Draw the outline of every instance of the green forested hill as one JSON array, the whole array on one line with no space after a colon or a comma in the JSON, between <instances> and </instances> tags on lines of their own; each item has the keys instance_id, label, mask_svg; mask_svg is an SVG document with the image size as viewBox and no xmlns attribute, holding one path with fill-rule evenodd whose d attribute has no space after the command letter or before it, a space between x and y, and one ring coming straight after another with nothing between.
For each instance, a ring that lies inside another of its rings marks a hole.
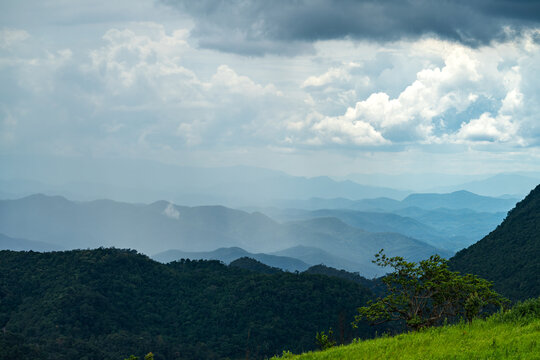
<instances>
[{"instance_id":1,"label":"green forested hill","mask_svg":"<svg viewBox=\"0 0 540 360\"><path fill-rule=\"evenodd\" d=\"M472 246L457 253L450 261L451 267L464 273L472 273L489 280L493 281L495 290L512 299L522 299L540 296L540 185L539 185L524 199L516 205L514 209L509 212L507 217L494 231Z\"/></svg>"},{"instance_id":2,"label":"green forested hill","mask_svg":"<svg viewBox=\"0 0 540 360\"><path fill-rule=\"evenodd\" d=\"M315 348L315 332L333 328L338 339L349 340L354 336L370 336L373 331L367 324L353 334L350 324L357 307L363 305L371 295L364 287L353 282L319 275L280 273L271 275L261 274L234 267L228 267L216 261L185 261L161 264L133 251L113 249L96 249L46 253L0 251L0 330L0 359L122 359L132 354L140 356L152 351L157 359L202 359L243 358L257 359L279 353L284 349L299 352Z\"/></svg>"}]
</instances>

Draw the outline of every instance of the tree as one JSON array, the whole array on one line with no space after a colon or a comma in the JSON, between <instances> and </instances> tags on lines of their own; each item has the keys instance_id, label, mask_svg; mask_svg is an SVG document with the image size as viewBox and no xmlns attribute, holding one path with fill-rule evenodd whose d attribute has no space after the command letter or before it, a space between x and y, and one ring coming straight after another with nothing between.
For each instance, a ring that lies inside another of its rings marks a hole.
<instances>
[{"instance_id":1,"label":"tree","mask_svg":"<svg viewBox=\"0 0 540 360\"><path fill-rule=\"evenodd\" d=\"M330 348L336 345L336 341L333 338L333 331L330 327L330 329L327 336L324 331L316 333L316 341L318 346L321 350L325 350Z\"/></svg>"},{"instance_id":2,"label":"tree","mask_svg":"<svg viewBox=\"0 0 540 360\"><path fill-rule=\"evenodd\" d=\"M492 283L471 274L461 275L448 269L447 260L436 255L417 263L405 261L402 257L387 257L382 250L375 257L374 263L380 266L393 268L393 272L387 274L382 280L387 289L386 297L380 297L375 301L369 301L367 305L358 309L358 314L355 318L353 325L365 318L375 324L379 324L389 321L403 321L410 330L416 330L429 326L435 325L446 319L465 317L470 321L479 314L482 308L489 304L501 306L508 301L492 290Z\"/></svg>"}]
</instances>

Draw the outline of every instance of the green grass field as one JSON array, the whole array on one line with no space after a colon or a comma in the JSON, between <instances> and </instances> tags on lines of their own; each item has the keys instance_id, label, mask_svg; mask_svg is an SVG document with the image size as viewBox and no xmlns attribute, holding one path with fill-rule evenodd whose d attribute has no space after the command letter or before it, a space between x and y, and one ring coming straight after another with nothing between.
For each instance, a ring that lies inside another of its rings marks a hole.
<instances>
[{"instance_id":1,"label":"green grass field","mask_svg":"<svg viewBox=\"0 0 540 360\"><path fill-rule=\"evenodd\" d=\"M383 337L371 340L357 342L349 345L335 347L325 351L307 353L300 355L285 354L280 358L305 360L342 359L443 359L540 359L540 298L527 301L504 313L498 313L485 320L476 320L471 324L462 323L455 325L429 328L416 333L407 333L392 337Z\"/></svg>"}]
</instances>

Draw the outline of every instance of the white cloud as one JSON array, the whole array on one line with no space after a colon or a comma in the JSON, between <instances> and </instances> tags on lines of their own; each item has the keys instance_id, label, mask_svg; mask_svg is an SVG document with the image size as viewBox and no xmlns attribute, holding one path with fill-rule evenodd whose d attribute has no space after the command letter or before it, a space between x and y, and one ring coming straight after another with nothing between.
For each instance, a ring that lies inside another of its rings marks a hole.
<instances>
[{"instance_id":1,"label":"white cloud","mask_svg":"<svg viewBox=\"0 0 540 360\"><path fill-rule=\"evenodd\" d=\"M336 117L338 118L325 117L311 127L312 131L317 134L316 137L308 140L308 144L318 145L326 143L330 143L342 145L351 144L362 146L370 146L387 144L389 143L373 126L368 123L360 121L350 121L345 117Z\"/></svg>"},{"instance_id":2,"label":"white cloud","mask_svg":"<svg viewBox=\"0 0 540 360\"><path fill-rule=\"evenodd\" d=\"M523 153L540 144L539 99L540 49L532 32L523 38L473 49L436 38L380 44L344 40L315 43L316 54L293 57L266 56L253 58L221 53L192 46L187 22L173 20L163 25L155 23L105 22L95 25L79 45L71 35L64 37L30 27L32 36L23 30L0 30L0 78L3 88L2 143L11 150L45 152L50 148L73 153L141 157L180 162L190 158L196 164L199 158L219 164L215 153L230 154L229 164L237 164L248 158L278 159L274 154L285 147L288 154L310 153L315 160L326 150L347 156L407 148L425 152L474 150ZM73 35L88 25L73 25ZM283 160L273 162L279 167Z\"/></svg>"},{"instance_id":3,"label":"white cloud","mask_svg":"<svg viewBox=\"0 0 540 360\"><path fill-rule=\"evenodd\" d=\"M320 111L328 111L334 113L345 106L347 106L358 98L357 91L361 91L369 87L371 82L369 76L366 75L360 62L350 62L344 63L339 66L332 66L327 71L320 75L313 75L304 80L300 87L308 94L307 103L311 102L313 107Z\"/></svg>"},{"instance_id":4,"label":"white cloud","mask_svg":"<svg viewBox=\"0 0 540 360\"><path fill-rule=\"evenodd\" d=\"M454 45L454 49L445 55L445 66L441 68L436 67L424 69L418 72L415 81L404 89L396 99L383 92L372 93L366 100L358 101L354 107L349 107L343 116L325 117L311 128L315 132L333 134L325 137L335 143L342 143L378 145L407 140L422 141L428 141L433 135L433 118L442 114L450 108L462 111L475 100L474 84L480 80L481 76L478 72L478 61L471 55L471 51L459 45Z\"/></svg>"},{"instance_id":5,"label":"white cloud","mask_svg":"<svg viewBox=\"0 0 540 360\"><path fill-rule=\"evenodd\" d=\"M194 96L190 84L198 84L199 81L193 72L180 65L182 56L188 47L186 40L187 30L176 30L168 35L162 25L150 23L141 23L129 29L112 29L106 32L103 38L107 45L91 52L91 65L83 66L85 70L96 73L105 81L108 88L115 94L121 95L131 88L146 87L145 91L148 95L150 89L152 94L151 100L158 100L167 101L173 99L178 101L180 97Z\"/></svg>"},{"instance_id":6,"label":"white cloud","mask_svg":"<svg viewBox=\"0 0 540 360\"><path fill-rule=\"evenodd\" d=\"M0 29L0 49L7 49L24 41L30 37L30 34L24 30L3 28L4 29Z\"/></svg>"},{"instance_id":7,"label":"white cloud","mask_svg":"<svg viewBox=\"0 0 540 360\"><path fill-rule=\"evenodd\" d=\"M416 144L469 143L511 143L517 145L526 144L523 124L530 122L524 104L532 99L538 104L537 94L525 94L522 89L523 59L531 59L523 52L531 52L531 46L525 39L521 42L496 44L491 47L471 49L462 45L435 39L425 39L410 43L402 42L396 43L393 52L406 56L427 56L423 67L416 72L416 78L394 97L383 91L376 91L346 109L341 115L325 115L324 110L318 118L304 121L292 121L288 128L294 132L309 132L312 144L321 146L328 143L358 145ZM346 71L333 68L324 75L308 77L303 86L327 86L340 78L355 83L354 77L363 77L361 72L345 78ZM307 104L316 109L318 104L310 92ZM438 58L443 60L444 66L434 66ZM372 77L376 86L377 77Z\"/></svg>"},{"instance_id":8,"label":"white cloud","mask_svg":"<svg viewBox=\"0 0 540 360\"><path fill-rule=\"evenodd\" d=\"M256 83L248 77L239 75L227 65L220 65L207 86L216 90L229 92L233 94L241 94L248 97L259 96L269 94L279 96L283 94L278 91L273 84L269 84L263 87L262 85Z\"/></svg>"},{"instance_id":9,"label":"white cloud","mask_svg":"<svg viewBox=\"0 0 540 360\"><path fill-rule=\"evenodd\" d=\"M301 87L319 87L334 83L335 82L346 82L350 81L352 77L347 68L342 67L338 68L334 67L331 68L325 73L319 76L311 76L304 81Z\"/></svg>"},{"instance_id":10,"label":"white cloud","mask_svg":"<svg viewBox=\"0 0 540 360\"><path fill-rule=\"evenodd\" d=\"M456 135L457 141L461 140L485 142L507 142L512 140L516 135L518 128L516 124L511 122L509 116L498 116L494 117L489 113L483 113L479 118L474 119L467 123L463 123Z\"/></svg>"},{"instance_id":11,"label":"white cloud","mask_svg":"<svg viewBox=\"0 0 540 360\"><path fill-rule=\"evenodd\" d=\"M180 214L179 212L172 203L169 203L165 209L164 208L163 214L168 217L174 219L178 219L180 218Z\"/></svg>"}]
</instances>

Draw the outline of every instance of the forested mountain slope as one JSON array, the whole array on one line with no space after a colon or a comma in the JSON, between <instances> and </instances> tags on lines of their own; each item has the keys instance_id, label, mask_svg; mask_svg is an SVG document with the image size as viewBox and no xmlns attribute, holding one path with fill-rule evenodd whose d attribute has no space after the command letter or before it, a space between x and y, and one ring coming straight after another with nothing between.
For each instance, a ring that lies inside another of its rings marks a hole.
<instances>
[{"instance_id":1,"label":"forested mountain slope","mask_svg":"<svg viewBox=\"0 0 540 360\"><path fill-rule=\"evenodd\" d=\"M358 307L363 305L372 295L365 287L350 281L319 275L284 273L265 275L212 261L189 261L160 264L132 250L102 249L44 253L0 251L0 330L1 359L123 359L132 354L140 356L152 351L157 359L207 359L242 358L259 359L280 353L285 349L301 352L315 347L315 333L332 327L346 341L355 336L372 336L375 330L365 323L354 333L349 324Z\"/></svg>"},{"instance_id":2,"label":"forested mountain slope","mask_svg":"<svg viewBox=\"0 0 540 360\"><path fill-rule=\"evenodd\" d=\"M507 217L494 231L472 246L457 253L450 261L451 267L464 273L473 273L494 282L494 288L504 295L513 299L522 299L540 296L540 185L539 185L524 199L516 205L514 209L509 212Z\"/></svg>"}]
</instances>

